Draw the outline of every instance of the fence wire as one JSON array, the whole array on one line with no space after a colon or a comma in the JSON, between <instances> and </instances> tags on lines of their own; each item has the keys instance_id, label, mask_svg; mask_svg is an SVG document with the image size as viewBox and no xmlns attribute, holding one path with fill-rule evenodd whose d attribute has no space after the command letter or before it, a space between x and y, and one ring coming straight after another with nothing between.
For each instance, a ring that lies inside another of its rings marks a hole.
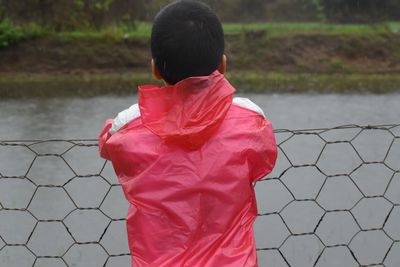
<instances>
[{"instance_id":1,"label":"fence wire","mask_svg":"<svg viewBox=\"0 0 400 267\"><path fill-rule=\"evenodd\" d=\"M255 225L257 248L260 266L278 267L283 266L301 267L316 266L377 266L400 267L400 123L392 125L367 126L349 125L326 129L290 130L276 130L279 152L277 164L273 172L255 185L258 203L259 216ZM86 266L130 266L130 258L125 229L125 214L128 205L109 162L99 159L96 140L10 140L0 142L0 266L14 267L35 266Z\"/></svg>"}]
</instances>

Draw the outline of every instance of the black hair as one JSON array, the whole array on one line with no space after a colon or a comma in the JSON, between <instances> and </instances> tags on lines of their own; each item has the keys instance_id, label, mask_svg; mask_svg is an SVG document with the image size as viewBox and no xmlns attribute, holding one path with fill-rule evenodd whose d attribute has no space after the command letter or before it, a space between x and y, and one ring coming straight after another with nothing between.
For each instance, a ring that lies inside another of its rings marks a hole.
<instances>
[{"instance_id":1,"label":"black hair","mask_svg":"<svg viewBox=\"0 0 400 267\"><path fill-rule=\"evenodd\" d=\"M155 64L164 80L170 84L175 84L180 81L189 77L196 76L205 76L209 75L218 68L225 49L224 35L221 23L217 16L210 7L201 2L192 0L180 0L168 5L157 14L154 20L151 37L151 51Z\"/></svg>"}]
</instances>

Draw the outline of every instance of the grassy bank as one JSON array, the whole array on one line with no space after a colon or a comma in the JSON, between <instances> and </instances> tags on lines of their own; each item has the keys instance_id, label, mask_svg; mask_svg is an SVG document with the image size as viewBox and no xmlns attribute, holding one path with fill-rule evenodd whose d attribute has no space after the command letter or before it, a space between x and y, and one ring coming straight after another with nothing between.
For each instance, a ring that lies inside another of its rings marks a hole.
<instances>
[{"instance_id":1,"label":"grassy bank","mask_svg":"<svg viewBox=\"0 0 400 267\"><path fill-rule=\"evenodd\" d=\"M350 34L371 34L394 33L400 33L400 22L389 22L377 24L333 24L313 22L303 23L305 22L298 22L296 23L224 23L223 25L224 31L226 35L235 35L242 34L247 32L262 31L266 32L269 36L280 36L290 34L305 34L309 33L318 34L329 34L333 35ZM151 32L151 23L139 22L135 26L117 25L107 27L99 31L84 30L56 33L46 33L44 30L44 34L52 35L56 35L67 38L77 38L86 37L99 38L110 37L116 39L139 38L150 38Z\"/></svg>"},{"instance_id":2,"label":"grassy bank","mask_svg":"<svg viewBox=\"0 0 400 267\"><path fill-rule=\"evenodd\" d=\"M240 91L265 92L356 92L365 91L379 93L400 90L400 22L388 22L374 25L347 25L316 23L267 23L245 24L224 24L226 36L226 51L228 58L229 78ZM20 36L0 49L0 97L79 95L87 96L101 94L125 94L134 92L136 85L155 82L148 73L150 60L149 43L151 28L150 23L137 23L135 27L121 26L108 27L98 31L85 30L55 33L47 31L34 25L21 27L15 30ZM8 37L13 35L8 30Z\"/></svg>"},{"instance_id":3,"label":"grassy bank","mask_svg":"<svg viewBox=\"0 0 400 267\"><path fill-rule=\"evenodd\" d=\"M254 93L332 93L383 93L398 92L400 83L400 74L376 74L372 75L362 74L337 74L333 75L313 74L264 73L246 72L231 72L226 75L230 82L237 88L239 93L251 92ZM137 93L137 85L148 84L160 84L148 73L107 73L105 74L67 75L67 74L48 75L44 74L31 74L3 75L0 81L0 98L46 97L74 96L87 97L99 95L127 95Z\"/></svg>"},{"instance_id":4,"label":"grassy bank","mask_svg":"<svg viewBox=\"0 0 400 267\"><path fill-rule=\"evenodd\" d=\"M224 23L223 25L224 31L226 35L236 35L248 32L257 31L264 31L271 36L280 36L290 34L303 34L312 33L337 35L344 34L370 34L393 33L400 33L400 22L389 22L377 24L333 24L313 22L303 23L305 22L299 22L295 23ZM78 31L65 32L57 33L57 35L69 38L90 37L96 38L111 37L116 39L137 38L149 38L151 34L151 23L139 22L133 28L132 26L116 25L107 27L99 31L82 30Z\"/></svg>"},{"instance_id":5,"label":"grassy bank","mask_svg":"<svg viewBox=\"0 0 400 267\"><path fill-rule=\"evenodd\" d=\"M290 34L328 34L332 35L353 34L367 34L400 33L400 22L387 22L375 24L337 24L314 22L292 22L288 23L280 22L273 22L269 23L224 23L223 27L226 35L236 35L248 32L260 31L264 31L271 36L280 36ZM11 46L20 41L51 36L57 36L61 38L112 38L118 40L133 38L149 38L151 34L151 23L145 22L138 22L133 25L110 25L98 30L88 29L83 29L65 32L55 32L46 28L34 24L18 25L14 25L7 21L0 23L0 35L1 47Z\"/></svg>"}]
</instances>

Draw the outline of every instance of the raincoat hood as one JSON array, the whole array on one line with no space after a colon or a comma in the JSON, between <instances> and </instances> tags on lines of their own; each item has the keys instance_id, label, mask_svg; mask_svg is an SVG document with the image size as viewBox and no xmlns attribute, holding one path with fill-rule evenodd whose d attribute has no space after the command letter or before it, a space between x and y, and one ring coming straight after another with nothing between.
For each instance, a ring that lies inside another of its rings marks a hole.
<instances>
[{"instance_id":1,"label":"raincoat hood","mask_svg":"<svg viewBox=\"0 0 400 267\"><path fill-rule=\"evenodd\" d=\"M139 105L142 121L145 127L165 141L169 143L181 144L189 148L196 148L202 145L219 127L226 115L232 103L232 98L235 90L232 86L225 78L223 74L216 71L208 76L190 77L174 85L160 87L162 86L147 85L139 87Z\"/></svg>"}]
</instances>

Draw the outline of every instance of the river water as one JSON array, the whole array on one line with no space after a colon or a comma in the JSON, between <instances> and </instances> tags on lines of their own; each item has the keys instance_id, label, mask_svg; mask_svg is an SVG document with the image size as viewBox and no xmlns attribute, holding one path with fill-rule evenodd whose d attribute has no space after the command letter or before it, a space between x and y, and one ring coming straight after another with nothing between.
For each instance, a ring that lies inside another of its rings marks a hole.
<instances>
[{"instance_id":1,"label":"river water","mask_svg":"<svg viewBox=\"0 0 400 267\"><path fill-rule=\"evenodd\" d=\"M258 247L270 249L259 253L260 266L273 267L289 266L300 267L311 267L319 254L324 251L316 266L355 266L382 263L387 251L391 251L385 259L385 266L400 266L400 210L397 202L400 197L400 177L397 173L400 165L400 143L396 141L392 144L395 150L388 159L389 168L379 164L368 164L366 171L362 168L353 175L353 169L346 170L340 166L358 166L361 161L354 152L353 158L342 154L340 144L334 147L329 165L318 159L319 166L330 175L341 174L345 175L330 178L322 188L325 177L312 166L290 169L290 165L314 164L317 159L317 153L323 149L323 142L316 136L303 135L282 145L291 164L281 152L276 169L271 176L280 177L283 183L277 180L269 180L256 185L259 213L276 213L258 218L254 227ZM0 140L65 139L95 139L105 119L114 117L118 112L136 103L136 95L128 97L107 96L88 98L38 98L19 100L0 100ZM333 127L347 124L370 125L395 124L400 123L400 93L379 95L260 94L245 94L239 96L248 97L260 106L276 129L305 129ZM0 209L0 266L32 266L32 258L21 247L3 246L7 237L1 229L17 229L9 226L16 217L7 211ZM54 188L40 188L36 194L40 196L27 208L41 219L57 219L54 214L71 208L69 202L59 200ZM384 131L363 136L360 147L362 158L366 152L369 158L364 161L383 161L393 138ZM72 266L102 266L104 259L97 247L71 250L62 258ZM106 233L101 244L111 254L127 253L126 240L123 223L116 221L110 224L110 234ZM41 166L28 174L40 184L65 175L54 159L34 163ZM118 187L113 187L101 207L112 218L123 218L127 206ZM91 216L89 211L82 211L77 222L67 216L66 223L71 231L81 231L83 240L95 230L91 229L86 234L85 221L99 226L100 214ZM102 166L95 148L82 159L76 152L64 157L84 173L85 168ZM8 149L0 146L0 175L19 175L20 162L1 150ZM0 179L0 198L2 206L13 205L18 208L19 195L12 199L8 179ZM55 233L43 226L42 235L38 237L40 229L32 235L29 245L38 246ZM65 266L63 262L56 259L39 259L34 266ZM114 257L109 260L107 266L129 266L129 257ZM90 195L105 189L96 184L82 201L91 201ZM49 247L43 251L34 249L40 255L59 255ZM393 213L384 229L389 233L390 238L381 231L385 218L389 213ZM66 190L74 197L73 192L80 192L80 197L86 192L68 185ZM322 197L318 197L318 205L306 199L316 199L317 184L322 190ZM324 213L324 219L314 234L310 225L316 225ZM62 237L52 241L54 247L62 247ZM351 182L362 176L358 189ZM348 246L360 262L355 262L349 251ZM288 136L278 133L278 140L283 140ZM27 226L20 226L28 232L33 230ZM294 191L289 193L283 185ZM330 244L339 245L326 249ZM292 201L293 197L304 201ZM341 211L331 212L337 209L353 211ZM290 237L289 233L301 235ZM351 241L346 236L355 236ZM338 141L332 135L330 140ZM114 176L110 170L108 176ZM363 233L360 229L369 230Z\"/></svg>"},{"instance_id":2,"label":"river water","mask_svg":"<svg viewBox=\"0 0 400 267\"><path fill-rule=\"evenodd\" d=\"M96 138L99 131L105 119L113 117L120 111L128 107L137 101L136 95L129 97L115 97L71 98L11 100L0 100L0 139L69 138ZM347 124L375 124L400 123L400 94L367 95L356 95L280 94L247 94L242 96L248 97L261 107L276 129L284 128L297 129L329 127Z\"/></svg>"}]
</instances>

